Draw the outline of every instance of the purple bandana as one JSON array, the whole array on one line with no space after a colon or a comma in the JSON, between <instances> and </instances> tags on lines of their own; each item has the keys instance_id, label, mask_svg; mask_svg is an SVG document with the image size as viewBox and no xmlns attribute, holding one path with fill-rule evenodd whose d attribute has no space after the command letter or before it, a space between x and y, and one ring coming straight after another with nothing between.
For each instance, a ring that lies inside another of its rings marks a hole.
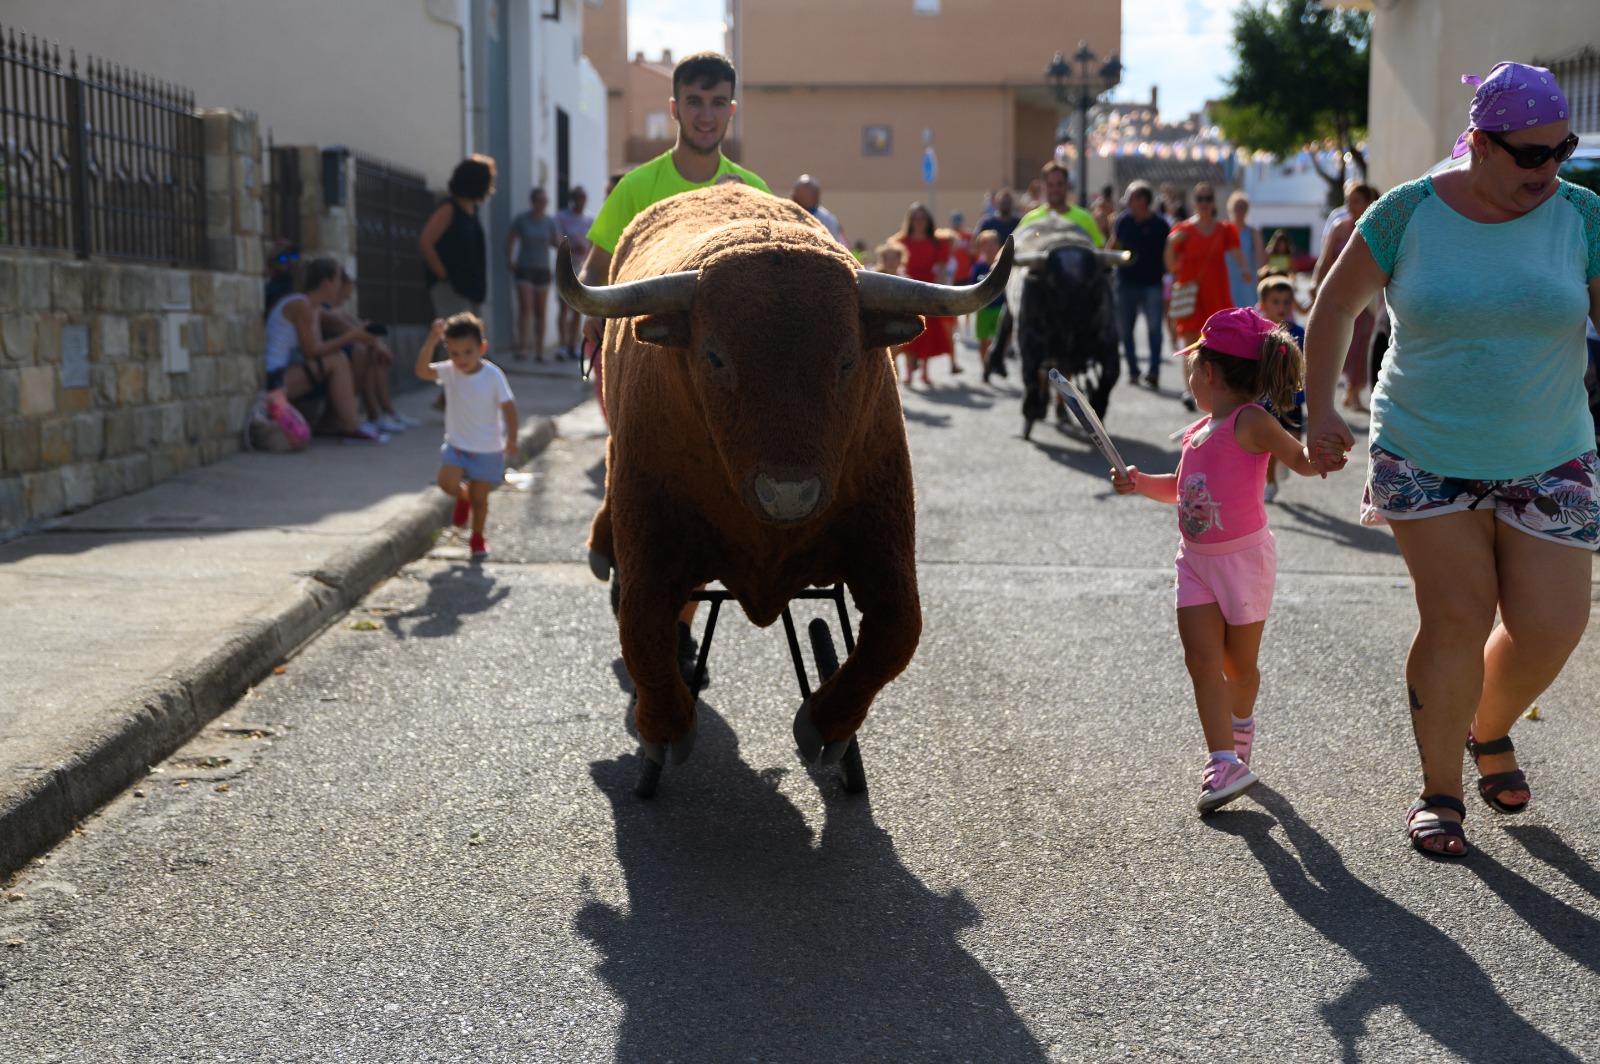
<instances>
[{"instance_id":1,"label":"purple bandana","mask_svg":"<svg viewBox=\"0 0 1600 1064\"><path fill-rule=\"evenodd\" d=\"M1568 117L1567 99L1549 69L1513 62L1502 62L1495 65L1487 76L1463 75L1462 82L1476 86L1477 90L1470 106L1468 127L1456 141L1451 157L1458 158L1469 150L1470 135L1476 128L1501 133L1560 121Z\"/></svg>"}]
</instances>

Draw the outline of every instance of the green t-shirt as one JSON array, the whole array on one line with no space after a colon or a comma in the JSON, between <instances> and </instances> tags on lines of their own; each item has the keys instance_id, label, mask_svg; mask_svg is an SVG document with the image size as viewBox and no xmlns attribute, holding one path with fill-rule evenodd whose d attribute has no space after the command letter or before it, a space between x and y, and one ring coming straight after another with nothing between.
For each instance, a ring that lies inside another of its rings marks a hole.
<instances>
[{"instance_id":1,"label":"green t-shirt","mask_svg":"<svg viewBox=\"0 0 1600 1064\"><path fill-rule=\"evenodd\" d=\"M1045 204L1035 208L1023 215L1018 224L1018 229L1045 218L1051 213L1055 213L1083 229L1087 232L1097 247L1104 247L1105 239L1092 214L1078 205L1069 205L1065 212L1054 212Z\"/></svg>"},{"instance_id":2,"label":"green t-shirt","mask_svg":"<svg viewBox=\"0 0 1600 1064\"><path fill-rule=\"evenodd\" d=\"M711 180L695 183L685 180L674 165L670 151L625 174L605 201L588 233L590 242L613 255L622 232L636 215L650 205L681 193L710 186L726 174L735 174L752 187L770 193L770 189L759 176L722 156L716 173Z\"/></svg>"}]
</instances>

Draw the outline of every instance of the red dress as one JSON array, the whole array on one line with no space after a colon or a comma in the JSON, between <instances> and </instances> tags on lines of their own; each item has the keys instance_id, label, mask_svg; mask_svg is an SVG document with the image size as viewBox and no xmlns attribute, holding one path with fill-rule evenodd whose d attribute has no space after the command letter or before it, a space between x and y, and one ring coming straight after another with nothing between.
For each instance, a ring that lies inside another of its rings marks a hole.
<instances>
[{"instance_id":1,"label":"red dress","mask_svg":"<svg viewBox=\"0 0 1600 1064\"><path fill-rule=\"evenodd\" d=\"M949 260L950 250L945 242L931 238L902 237L899 242L905 247L904 272L907 277L924 282L937 282L937 269ZM925 318L925 331L904 348L907 354L917 359L927 359L952 353L953 318Z\"/></svg>"},{"instance_id":2,"label":"red dress","mask_svg":"<svg viewBox=\"0 0 1600 1064\"><path fill-rule=\"evenodd\" d=\"M1199 286L1194 313L1187 318L1174 320L1174 326L1180 334L1198 335L1210 314L1233 306L1232 293L1225 260L1230 250L1241 246L1238 230L1231 222L1218 220L1209 235L1201 232L1190 218L1173 227L1172 234L1185 233L1185 238L1176 244L1176 268L1174 272L1174 285L1183 284L1199 279Z\"/></svg>"}]
</instances>

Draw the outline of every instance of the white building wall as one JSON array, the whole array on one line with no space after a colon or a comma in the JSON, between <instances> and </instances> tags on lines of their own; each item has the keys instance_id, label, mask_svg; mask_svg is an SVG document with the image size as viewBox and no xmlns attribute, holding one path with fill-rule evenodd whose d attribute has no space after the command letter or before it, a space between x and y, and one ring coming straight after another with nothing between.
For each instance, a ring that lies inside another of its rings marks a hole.
<instances>
[{"instance_id":1,"label":"white building wall","mask_svg":"<svg viewBox=\"0 0 1600 1064\"><path fill-rule=\"evenodd\" d=\"M551 0L523 1L508 7L512 78L511 93L511 159L499 160L501 193L509 197L513 215L527 209L529 191L540 185L550 196L552 211L556 209L558 162L557 108L568 114L569 184L582 184L590 192L590 210L598 208L606 181L607 90L592 64L582 54L582 21L585 5L579 0L560 0L560 19L544 19L543 12L551 10ZM552 292L547 312L547 346L556 341L556 297ZM491 234L491 256L503 263L504 233Z\"/></svg>"},{"instance_id":2,"label":"white building wall","mask_svg":"<svg viewBox=\"0 0 1600 1064\"><path fill-rule=\"evenodd\" d=\"M1304 228L1309 230L1313 246L1329 212L1327 205L1328 184L1304 158L1291 158L1286 160L1257 161L1244 165L1240 171L1241 187L1250 200L1249 222L1262 230L1264 240L1276 229ZM1333 163L1324 162L1325 169L1332 169ZM1316 245L1305 250L1318 251Z\"/></svg>"},{"instance_id":3,"label":"white building wall","mask_svg":"<svg viewBox=\"0 0 1600 1064\"><path fill-rule=\"evenodd\" d=\"M608 173L607 146L609 142L608 115L608 89L600 75L586 56L582 61L579 76L579 101L572 119L573 159L572 163L573 185L583 185L589 196L588 210L596 211L603 200Z\"/></svg>"},{"instance_id":4,"label":"white building wall","mask_svg":"<svg viewBox=\"0 0 1600 1064\"><path fill-rule=\"evenodd\" d=\"M429 15L433 9L447 15L456 6L449 0L273 0L269 3L219 0L3 0L0 19L7 28L38 35L60 46L64 62L70 47L82 63L90 55L193 90L199 106L253 110L278 144L347 146L424 173L432 187L442 187L462 154L461 54L457 29Z\"/></svg>"},{"instance_id":5,"label":"white building wall","mask_svg":"<svg viewBox=\"0 0 1600 1064\"><path fill-rule=\"evenodd\" d=\"M1369 139L1372 184L1382 190L1419 176L1447 154L1466 123L1473 89L1459 81L1462 74L1485 75L1497 60L1554 60L1574 54L1584 46L1600 47L1600 4L1595 0L1527 0L1509 5L1500 0L1407 0L1373 10L1372 55L1369 95Z\"/></svg>"}]
</instances>

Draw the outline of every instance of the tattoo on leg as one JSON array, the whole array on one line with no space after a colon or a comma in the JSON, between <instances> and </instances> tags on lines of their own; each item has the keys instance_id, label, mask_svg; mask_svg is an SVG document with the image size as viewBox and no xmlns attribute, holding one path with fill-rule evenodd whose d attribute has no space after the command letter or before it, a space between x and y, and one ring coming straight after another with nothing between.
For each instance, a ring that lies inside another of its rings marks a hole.
<instances>
[{"instance_id":1,"label":"tattoo on leg","mask_svg":"<svg viewBox=\"0 0 1600 1064\"><path fill-rule=\"evenodd\" d=\"M1411 710L1413 717L1424 708L1414 686L1408 684L1408 696ZM1420 764L1426 765L1426 759L1421 740L1420 735L1416 734L1414 720L1414 736L1418 751Z\"/></svg>"}]
</instances>

